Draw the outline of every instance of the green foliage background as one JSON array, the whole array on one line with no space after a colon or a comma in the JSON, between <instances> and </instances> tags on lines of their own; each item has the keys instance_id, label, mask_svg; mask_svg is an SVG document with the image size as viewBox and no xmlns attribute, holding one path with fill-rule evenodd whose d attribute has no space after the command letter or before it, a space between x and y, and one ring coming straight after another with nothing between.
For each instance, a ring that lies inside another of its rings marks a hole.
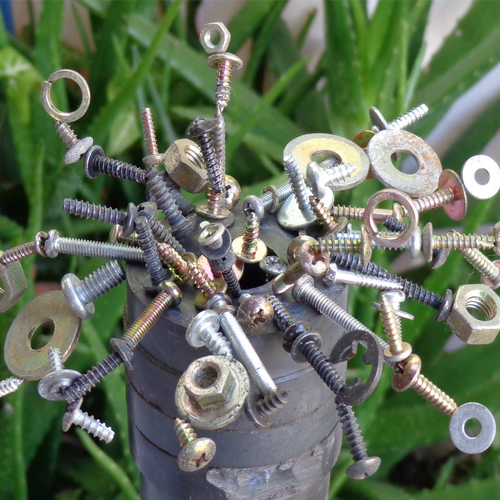
<instances>
[{"instance_id":1,"label":"green foliage background","mask_svg":"<svg viewBox=\"0 0 500 500\"><path fill-rule=\"evenodd\" d=\"M87 76L92 93L91 109L74 127L80 138L89 135L110 155L140 165L144 153L138 112L146 105L152 108L162 148L184 135L185 128L194 117L213 115L215 71L207 67L193 24L200 1L185 2L185 16L180 16L180 1L80 0L90 13L95 50L73 5L85 49L79 53L61 43L64 1L44 1L39 24L31 24L18 38L7 35L0 21L0 241L3 249L34 239L35 232L55 228L67 236L106 239L108 228L93 221L70 219L60 208L64 197L76 197L121 208L143 199L143 187L104 176L89 182L81 165L63 165L64 147L39 101L40 83L54 71L67 66ZM298 37L293 37L280 17L287 0L248 1L228 25L232 34L231 51L236 52L251 39L251 55L240 78L235 80L233 98L226 112L228 171L242 183L245 194L259 192L264 185L283 182L282 148L292 139L305 133L328 132L350 137L369 126L367 109L374 104L388 117L394 117L415 105L426 103L432 111L412 130L425 138L456 100L500 60L500 10L496 1L476 1L426 69L420 67L426 49L422 41L430 6L429 0L380 1L373 16L368 18L365 0L326 1L326 50L313 72L308 72L300 51L315 14L311 11ZM118 370L85 400L85 409L106 421L118 432L112 444L102 447L81 431L62 434L61 423L64 405L39 399L35 383L25 383L19 391L0 400L0 500L33 498L82 499L138 499L139 480L128 446L123 372ZM352 460L345 449L332 473L331 498L453 500L476 498L500 498L500 447L498 441L481 457L466 457L449 447L448 419L414 394L394 394L390 389L390 372L385 372L377 392L356 410L371 454L382 457L382 468L376 476L360 483L347 479L343 472ZM450 354L442 351L451 331L444 324L434 322L435 312L413 301L404 305L416 318L404 324L404 335L423 359L425 374L460 403L478 400L500 416L498 345L468 347ZM123 285L97 301L95 318L84 323L81 339L66 366L83 371L107 355L109 337L119 335L125 292ZM442 157L443 166L458 171L469 156L478 154L500 127L500 100L492 103ZM32 257L23 262L25 273L39 282L57 281L68 271L84 276L102 264L99 260L63 257L53 260ZM436 271L419 270L418 281L439 294L466 281L480 282L458 255L452 254L445 265ZM352 291L349 308L365 325L380 330L372 304L374 293ZM478 203L472 200L464 231L472 233L479 224L497 221L494 200ZM360 205L381 186L374 179L339 197L338 202ZM55 83L52 94L60 108L75 109L80 96L76 88ZM20 308L35 296L33 281L18 306L0 316L0 341ZM450 224L441 211L429 216L437 227ZM375 259L386 266L392 254L377 252ZM10 376L2 361L0 377Z\"/></svg>"}]
</instances>

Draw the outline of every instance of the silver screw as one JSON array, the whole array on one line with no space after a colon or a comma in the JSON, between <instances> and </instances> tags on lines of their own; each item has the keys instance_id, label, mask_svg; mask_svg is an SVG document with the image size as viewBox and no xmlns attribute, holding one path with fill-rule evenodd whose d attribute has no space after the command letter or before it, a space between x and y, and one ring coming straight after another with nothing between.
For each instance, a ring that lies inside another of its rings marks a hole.
<instances>
[{"instance_id":1,"label":"silver screw","mask_svg":"<svg viewBox=\"0 0 500 500\"><path fill-rule=\"evenodd\" d=\"M464 258L477 270L482 274L482 283L494 289L500 288L500 260L491 261L478 250L476 249L467 249L460 251Z\"/></svg>"},{"instance_id":2,"label":"silver screw","mask_svg":"<svg viewBox=\"0 0 500 500\"><path fill-rule=\"evenodd\" d=\"M323 166L325 162L323 162L319 165L315 162L310 162L307 167L307 178L311 186L311 189L314 195L318 198L323 198L325 194L325 187L328 186L333 188L337 184L346 182L354 171L358 168L356 165L348 164L343 164L327 168Z\"/></svg>"},{"instance_id":3,"label":"silver screw","mask_svg":"<svg viewBox=\"0 0 500 500\"><path fill-rule=\"evenodd\" d=\"M225 336L218 331L220 326L219 315L212 310L206 310L197 314L189 324L186 331L186 339L190 346L197 348L204 346L208 348L214 355L225 356L233 358L234 356L231 344Z\"/></svg>"},{"instance_id":4,"label":"silver screw","mask_svg":"<svg viewBox=\"0 0 500 500\"><path fill-rule=\"evenodd\" d=\"M283 158L284 166L290 181L293 193L297 201L299 209L303 212L311 210L310 199L309 201L310 191L306 185L306 184L298 166L293 156L289 155Z\"/></svg>"},{"instance_id":5,"label":"silver screw","mask_svg":"<svg viewBox=\"0 0 500 500\"><path fill-rule=\"evenodd\" d=\"M0 382L0 398L14 392L18 390L21 385L25 380L18 378L14 377L10 377L1 381Z\"/></svg>"},{"instance_id":6,"label":"silver screw","mask_svg":"<svg viewBox=\"0 0 500 500\"><path fill-rule=\"evenodd\" d=\"M62 428L64 432L67 432L72 425L79 426L93 436L98 438L106 443L110 443L114 437L114 431L99 420L85 412L81 411L78 407L81 402L81 400L77 403L77 407L66 412L63 418Z\"/></svg>"},{"instance_id":7,"label":"silver screw","mask_svg":"<svg viewBox=\"0 0 500 500\"><path fill-rule=\"evenodd\" d=\"M226 52L216 53L207 58L207 64L211 67L217 70L215 97L217 106L223 109L228 105L231 95L231 86L230 81L232 70L239 70L243 64L240 58L233 54Z\"/></svg>"},{"instance_id":8,"label":"silver screw","mask_svg":"<svg viewBox=\"0 0 500 500\"><path fill-rule=\"evenodd\" d=\"M425 116L429 112L428 107L424 104L421 105L411 110L390 122L388 124L380 111L375 107L371 107L369 111L370 117L376 131L389 129L392 130L404 130Z\"/></svg>"},{"instance_id":9,"label":"silver screw","mask_svg":"<svg viewBox=\"0 0 500 500\"><path fill-rule=\"evenodd\" d=\"M226 135L225 122L224 117L222 113L223 109L219 106L216 107L215 117L216 125L213 132L213 136L214 146L217 158L219 163L221 174L223 179L225 179L226 173Z\"/></svg>"},{"instance_id":10,"label":"silver screw","mask_svg":"<svg viewBox=\"0 0 500 500\"><path fill-rule=\"evenodd\" d=\"M332 285L338 283L357 286L373 288L383 290L402 290L402 284L377 277L360 274L339 269L335 263L331 263L323 279Z\"/></svg>"},{"instance_id":11,"label":"silver screw","mask_svg":"<svg viewBox=\"0 0 500 500\"><path fill-rule=\"evenodd\" d=\"M56 120L55 127L57 133L66 145L67 151L63 158L66 165L73 164L79 161L93 145L93 138L89 137L79 140L69 124Z\"/></svg>"},{"instance_id":12,"label":"silver screw","mask_svg":"<svg viewBox=\"0 0 500 500\"><path fill-rule=\"evenodd\" d=\"M69 304L74 313L81 319L90 319L95 313L95 309L93 301L121 283L125 278L125 272L119 263L115 259L97 270L82 281L74 274L69 273L64 276L61 282L62 289Z\"/></svg>"},{"instance_id":13,"label":"silver screw","mask_svg":"<svg viewBox=\"0 0 500 500\"><path fill-rule=\"evenodd\" d=\"M292 186L289 180L277 187L275 186L268 186L260 196L250 195L246 197L243 203L243 209L245 212L252 211L258 215L259 219L263 218L266 212L274 212L277 210L280 203L292 194Z\"/></svg>"}]
</instances>

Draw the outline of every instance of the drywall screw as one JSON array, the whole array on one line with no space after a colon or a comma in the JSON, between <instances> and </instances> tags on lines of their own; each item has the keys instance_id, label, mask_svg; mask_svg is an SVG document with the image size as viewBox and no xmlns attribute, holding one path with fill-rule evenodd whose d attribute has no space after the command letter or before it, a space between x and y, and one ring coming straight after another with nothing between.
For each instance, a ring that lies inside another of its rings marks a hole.
<instances>
[{"instance_id":1,"label":"drywall screw","mask_svg":"<svg viewBox=\"0 0 500 500\"><path fill-rule=\"evenodd\" d=\"M240 58L233 54L226 52L221 53L215 53L207 58L207 64L211 67L217 69L216 86L215 93L216 105L223 110L228 105L231 95L231 86L230 81L232 70L239 70L243 64Z\"/></svg>"},{"instance_id":2,"label":"drywall screw","mask_svg":"<svg viewBox=\"0 0 500 500\"><path fill-rule=\"evenodd\" d=\"M277 387L261 360L233 313L227 310L223 310L219 315L221 325L224 332L231 343L235 352L240 359L263 397L270 393L277 393Z\"/></svg>"},{"instance_id":3,"label":"drywall screw","mask_svg":"<svg viewBox=\"0 0 500 500\"><path fill-rule=\"evenodd\" d=\"M114 177L142 184L146 184L146 175L144 170L134 165L105 156L103 149L99 146L94 146L89 149L85 155L84 164L84 168L86 176L91 179L95 179L102 173Z\"/></svg>"},{"instance_id":4,"label":"drywall screw","mask_svg":"<svg viewBox=\"0 0 500 500\"><path fill-rule=\"evenodd\" d=\"M458 409L455 401L441 390L421 373L421 360L419 356L415 354L411 354L408 358L396 365L396 369L393 376L392 385L397 392L402 392L410 388L414 390L439 410L445 414L450 416Z\"/></svg>"},{"instance_id":5,"label":"drywall screw","mask_svg":"<svg viewBox=\"0 0 500 500\"><path fill-rule=\"evenodd\" d=\"M464 258L477 270L482 274L482 283L494 289L500 287L500 260L491 261L478 250L474 249L467 249L460 251Z\"/></svg>"},{"instance_id":6,"label":"drywall screw","mask_svg":"<svg viewBox=\"0 0 500 500\"><path fill-rule=\"evenodd\" d=\"M342 426L344 434L348 442L351 453L353 457L354 463L346 469L346 475L354 479L363 479L372 475L377 471L380 465L381 461L379 457L370 457L367 452L366 447L353 410L352 406L343 404L337 402L337 408L338 416Z\"/></svg>"},{"instance_id":7,"label":"drywall screw","mask_svg":"<svg viewBox=\"0 0 500 500\"><path fill-rule=\"evenodd\" d=\"M61 237L57 230L50 230L48 234L48 238L44 245L44 249L47 257L51 258L55 258L59 253L73 255L80 255L88 257L93 257L102 258L110 260L123 260L131 262L144 262L144 255L142 249L118 244L113 244L73 238Z\"/></svg>"},{"instance_id":8,"label":"drywall screw","mask_svg":"<svg viewBox=\"0 0 500 500\"><path fill-rule=\"evenodd\" d=\"M62 290L73 312L81 319L89 319L93 317L95 313L94 301L125 280L125 273L122 267L116 260L112 260L81 281L75 274L67 273L62 279L61 284Z\"/></svg>"},{"instance_id":9,"label":"drywall screw","mask_svg":"<svg viewBox=\"0 0 500 500\"><path fill-rule=\"evenodd\" d=\"M289 155L283 158L284 167L286 171L290 181L293 193L297 201L298 206L301 211L310 211L311 207L309 199L310 193L298 166L293 156Z\"/></svg>"},{"instance_id":10,"label":"drywall screw","mask_svg":"<svg viewBox=\"0 0 500 500\"><path fill-rule=\"evenodd\" d=\"M186 331L186 339L190 346L197 348L204 346L208 348L214 355L230 357L233 358L234 356L231 344L225 336L218 331L220 327L220 321L219 316L215 311L208 309L197 314L189 324Z\"/></svg>"},{"instance_id":11,"label":"drywall screw","mask_svg":"<svg viewBox=\"0 0 500 500\"><path fill-rule=\"evenodd\" d=\"M110 443L114 437L114 431L99 420L77 408L76 409L70 410L66 412L63 418L62 428L64 432L68 431L72 425L78 426L93 436L98 438L106 443Z\"/></svg>"},{"instance_id":12,"label":"drywall screw","mask_svg":"<svg viewBox=\"0 0 500 500\"><path fill-rule=\"evenodd\" d=\"M395 218L391 216L390 215L383 223L383 224L389 231L394 232L402 232L406 230L407 229L407 225L399 221Z\"/></svg>"},{"instance_id":13,"label":"drywall screw","mask_svg":"<svg viewBox=\"0 0 500 500\"><path fill-rule=\"evenodd\" d=\"M387 122L379 110L375 107L371 107L369 111L370 117L376 131L389 129L392 130L403 130L409 127L425 116L428 112L428 108L424 103L419 106L412 109L399 117L388 123Z\"/></svg>"},{"instance_id":14,"label":"drywall screw","mask_svg":"<svg viewBox=\"0 0 500 500\"><path fill-rule=\"evenodd\" d=\"M0 398L5 396L18 390L21 385L25 380L18 378L14 377L10 377L1 381L0 382Z\"/></svg>"},{"instance_id":15,"label":"drywall screw","mask_svg":"<svg viewBox=\"0 0 500 500\"><path fill-rule=\"evenodd\" d=\"M163 291L158 294L146 308L120 339L113 339L122 341L115 345L117 352L110 354L103 360L80 377L72 382L73 383L63 391L63 396L68 403L73 403L89 392L109 374L121 364L125 362L130 363L130 351L136 348L145 336L166 311L170 308L178 305L182 298L182 294L176 285L170 282L162 283ZM122 356L122 351L127 355L125 360Z\"/></svg>"},{"instance_id":16,"label":"drywall screw","mask_svg":"<svg viewBox=\"0 0 500 500\"><path fill-rule=\"evenodd\" d=\"M158 251L156 243L147 218L144 216L140 216L135 219L135 226L139 241L139 244L144 253L145 263L150 275L153 286L159 285L165 278L165 273L163 269L161 260Z\"/></svg>"},{"instance_id":17,"label":"drywall screw","mask_svg":"<svg viewBox=\"0 0 500 500\"><path fill-rule=\"evenodd\" d=\"M442 235L433 235L433 227L431 222L427 223L422 232L422 252L424 257L429 263L432 259L434 250L447 249L460 250L472 248L479 249L484 249L493 248L495 243L494 235L463 234L456 232L452 232Z\"/></svg>"},{"instance_id":18,"label":"drywall screw","mask_svg":"<svg viewBox=\"0 0 500 500\"><path fill-rule=\"evenodd\" d=\"M67 150L64 156L64 161L66 165L73 164L79 161L93 145L93 138L89 137L79 140L69 124L56 120L55 129L58 134L66 145Z\"/></svg>"},{"instance_id":19,"label":"drywall screw","mask_svg":"<svg viewBox=\"0 0 500 500\"><path fill-rule=\"evenodd\" d=\"M316 196L310 195L310 204L318 222L324 227L327 233L331 233L335 231L339 226L326 209L322 201L315 197Z\"/></svg>"},{"instance_id":20,"label":"drywall screw","mask_svg":"<svg viewBox=\"0 0 500 500\"><path fill-rule=\"evenodd\" d=\"M150 108L145 108L141 110L141 116L144 134L146 145L147 154L151 156L158 155L158 149L152 113Z\"/></svg>"},{"instance_id":21,"label":"drywall screw","mask_svg":"<svg viewBox=\"0 0 500 500\"><path fill-rule=\"evenodd\" d=\"M4 265L21 260L34 255L39 254L45 257L46 255L44 245L48 238L48 234L42 231L36 234L35 241L25 243L7 250L1 254L0 260L0 264Z\"/></svg>"},{"instance_id":22,"label":"drywall screw","mask_svg":"<svg viewBox=\"0 0 500 500\"><path fill-rule=\"evenodd\" d=\"M181 470L188 472L192 472L204 468L210 463L216 452L216 444L211 438L198 438L193 428L190 424L183 420L176 418L175 423L175 429L176 435L182 447L178 457L178 464Z\"/></svg>"},{"instance_id":23,"label":"drywall screw","mask_svg":"<svg viewBox=\"0 0 500 500\"><path fill-rule=\"evenodd\" d=\"M337 283L342 284L373 288L381 290L401 290L402 286L401 284L384 278L381 278L368 275L339 269L336 263L330 263L330 264L323 278L324 281L332 285Z\"/></svg>"},{"instance_id":24,"label":"drywall screw","mask_svg":"<svg viewBox=\"0 0 500 500\"><path fill-rule=\"evenodd\" d=\"M253 211L258 215L259 219L263 218L266 212L276 212L281 202L287 198L292 194L292 187L291 182L287 181L279 186L267 186L264 190L261 196L250 195L245 198L243 204L243 208L244 212Z\"/></svg>"}]
</instances>

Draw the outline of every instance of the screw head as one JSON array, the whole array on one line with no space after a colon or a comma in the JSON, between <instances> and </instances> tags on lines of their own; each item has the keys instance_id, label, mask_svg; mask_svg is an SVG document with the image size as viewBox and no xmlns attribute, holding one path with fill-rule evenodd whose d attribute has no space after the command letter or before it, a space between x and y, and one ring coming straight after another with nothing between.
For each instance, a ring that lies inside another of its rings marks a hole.
<instances>
[{"instance_id":1,"label":"screw head","mask_svg":"<svg viewBox=\"0 0 500 500\"><path fill-rule=\"evenodd\" d=\"M438 322L446 320L449 316L453 305L454 300L453 293L449 288L445 292L442 304L439 310L436 320Z\"/></svg>"},{"instance_id":2,"label":"screw head","mask_svg":"<svg viewBox=\"0 0 500 500\"><path fill-rule=\"evenodd\" d=\"M78 292L78 288L82 282L77 276L72 273L68 273L61 279L61 287L70 307L77 317L83 320L91 319L95 313L95 308L92 302L88 303L84 302Z\"/></svg>"},{"instance_id":3,"label":"screw head","mask_svg":"<svg viewBox=\"0 0 500 500\"><path fill-rule=\"evenodd\" d=\"M212 55L207 58L207 65L213 68L217 69L220 63L227 61L231 62L231 70L239 70L243 66L243 62L239 57L234 54L227 52L223 52L221 53L216 53Z\"/></svg>"},{"instance_id":4,"label":"screw head","mask_svg":"<svg viewBox=\"0 0 500 500\"><path fill-rule=\"evenodd\" d=\"M322 338L320 334L316 332L307 332L298 336L294 341L291 348L291 354L294 361L299 362L305 362L307 361L302 351L303 346L308 342L314 342L319 349L322 345Z\"/></svg>"},{"instance_id":5,"label":"screw head","mask_svg":"<svg viewBox=\"0 0 500 500\"><path fill-rule=\"evenodd\" d=\"M458 221L463 219L466 215L468 202L465 188L458 174L452 170L446 169L440 175L438 185L438 189L441 190L452 188L455 200L453 202L443 206L445 213L453 220Z\"/></svg>"},{"instance_id":6,"label":"screw head","mask_svg":"<svg viewBox=\"0 0 500 500\"><path fill-rule=\"evenodd\" d=\"M371 120L374 127L377 127L378 130L386 130L388 126L388 124L386 120L380 111L375 107L370 107L369 111L369 115Z\"/></svg>"},{"instance_id":7,"label":"screw head","mask_svg":"<svg viewBox=\"0 0 500 500\"><path fill-rule=\"evenodd\" d=\"M379 468L382 460L378 457L367 457L363 459L355 462L350 466L346 469L346 475L353 479L361 480L371 476L376 473Z\"/></svg>"},{"instance_id":8,"label":"screw head","mask_svg":"<svg viewBox=\"0 0 500 500\"><path fill-rule=\"evenodd\" d=\"M208 465L215 455L216 451L216 444L211 438L198 438L190 443L179 452L178 463L180 469L186 472L193 472L202 469Z\"/></svg>"},{"instance_id":9,"label":"screw head","mask_svg":"<svg viewBox=\"0 0 500 500\"><path fill-rule=\"evenodd\" d=\"M82 375L77 371L69 369L64 369L52 372L42 378L38 385L38 393L43 398L52 401L60 401L65 399L63 395L64 389L70 385L73 381Z\"/></svg>"},{"instance_id":10,"label":"screw head","mask_svg":"<svg viewBox=\"0 0 500 500\"><path fill-rule=\"evenodd\" d=\"M134 203L130 202L127 207L127 215L125 219L125 224L124 222L122 237L127 238L131 236L135 230L135 220L138 216L139 212L138 209ZM156 211L156 206L154 203L155 207L155 213Z\"/></svg>"},{"instance_id":11,"label":"screw head","mask_svg":"<svg viewBox=\"0 0 500 500\"><path fill-rule=\"evenodd\" d=\"M68 165L73 164L79 161L89 150L93 144L93 137L87 137L77 141L73 146L69 148L65 154L63 159L65 164Z\"/></svg>"},{"instance_id":12,"label":"screw head","mask_svg":"<svg viewBox=\"0 0 500 500\"><path fill-rule=\"evenodd\" d=\"M427 262L431 262L433 257L433 227L431 222L427 223L422 231L422 253L424 258Z\"/></svg>"},{"instance_id":13,"label":"screw head","mask_svg":"<svg viewBox=\"0 0 500 500\"><path fill-rule=\"evenodd\" d=\"M399 364L394 373L392 381L392 387L397 392L402 392L412 387L420 374L422 362L419 356L415 354L411 354L407 359Z\"/></svg>"},{"instance_id":14,"label":"screw head","mask_svg":"<svg viewBox=\"0 0 500 500\"><path fill-rule=\"evenodd\" d=\"M214 311L209 309L198 313L189 324L186 331L186 339L189 345L193 347L198 348L205 346L204 337L204 332L210 330L218 331L220 327L220 322L219 315Z\"/></svg>"},{"instance_id":15,"label":"screw head","mask_svg":"<svg viewBox=\"0 0 500 500\"><path fill-rule=\"evenodd\" d=\"M186 135L189 137L198 137L209 133L216 128L216 121L212 119L206 118L202 118L198 117L193 121L191 122L186 131Z\"/></svg>"},{"instance_id":16,"label":"screw head","mask_svg":"<svg viewBox=\"0 0 500 500\"><path fill-rule=\"evenodd\" d=\"M84 162L84 170L87 177L91 179L95 179L99 176L101 172L96 168L92 165L96 157L105 157L103 149L99 146L93 146L86 152Z\"/></svg>"},{"instance_id":17,"label":"screw head","mask_svg":"<svg viewBox=\"0 0 500 500\"><path fill-rule=\"evenodd\" d=\"M238 203L241 197L241 187L237 180L233 177L229 175L225 175L225 206L230 210L235 207Z\"/></svg>"},{"instance_id":18,"label":"screw head","mask_svg":"<svg viewBox=\"0 0 500 500\"><path fill-rule=\"evenodd\" d=\"M250 212L254 212L261 221L265 214L265 209L263 204L259 197L254 195L249 195L244 199L243 204L243 210L246 215Z\"/></svg>"}]
</instances>

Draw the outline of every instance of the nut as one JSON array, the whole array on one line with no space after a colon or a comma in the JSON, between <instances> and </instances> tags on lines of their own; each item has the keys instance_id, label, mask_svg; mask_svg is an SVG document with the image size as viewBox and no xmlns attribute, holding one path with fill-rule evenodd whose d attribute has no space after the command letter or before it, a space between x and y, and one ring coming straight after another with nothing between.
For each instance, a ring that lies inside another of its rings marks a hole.
<instances>
[{"instance_id":1,"label":"nut","mask_svg":"<svg viewBox=\"0 0 500 500\"><path fill-rule=\"evenodd\" d=\"M172 179L175 182L182 188L191 193L198 193L206 190L208 183L208 179L201 151L197 144L188 139L181 139L173 142L164 154L164 163L166 171Z\"/></svg>"},{"instance_id":2,"label":"nut","mask_svg":"<svg viewBox=\"0 0 500 500\"><path fill-rule=\"evenodd\" d=\"M256 336L266 332L271 324L273 324L274 313L274 309L271 303L264 296L257 296L245 295L240 298L240 304L236 316L244 331L249 335Z\"/></svg>"},{"instance_id":3,"label":"nut","mask_svg":"<svg viewBox=\"0 0 500 500\"><path fill-rule=\"evenodd\" d=\"M27 288L27 282L20 262L18 260L7 265L0 264L0 283L2 287L0 289L0 311L1 313L5 312L15 305L26 290ZM0 258L3 253L4 252L0 252Z\"/></svg>"},{"instance_id":4,"label":"nut","mask_svg":"<svg viewBox=\"0 0 500 500\"><path fill-rule=\"evenodd\" d=\"M188 420L196 427L202 429L217 429L227 425L239 417L244 407L244 403L249 392L249 377L244 367L236 359L218 356L207 356L196 360L190 365L179 381L176 391L176 405L181 417Z\"/></svg>"},{"instance_id":5,"label":"nut","mask_svg":"<svg viewBox=\"0 0 500 500\"><path fill-rule=\"evenodd\" d=\"M225 25L220 22L214 22L212 23L208 23L204 25L200 33L199 40L204 50L209 54L224 52L228 49L231 38L231 34ZM212 36L218 37L220 38L217 44L214 44L212 40Z\"/></svg>"},{"instance_id":6,"label":"nut","mask_svg":"<svg viewBox=\"0 0 500 500\"><path fill-rule=\"evenodd\" d=\"M493 342L500 329L500 299L487 285L472 284L474 285L461 285L457 290L452 308L447 322L452 330L460 339L468 344L488 344ZM477 311L477 314L473 316L469 311ZM477 317L478 314L483 316L484 320Z\"/></svg>"}]
</instances>

